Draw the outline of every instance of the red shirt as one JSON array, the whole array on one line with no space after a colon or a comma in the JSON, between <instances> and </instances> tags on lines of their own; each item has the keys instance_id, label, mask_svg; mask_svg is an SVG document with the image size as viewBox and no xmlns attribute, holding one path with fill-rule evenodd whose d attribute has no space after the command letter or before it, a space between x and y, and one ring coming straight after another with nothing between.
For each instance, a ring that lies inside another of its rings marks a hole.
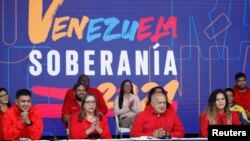
<instances>
[{"instance_id":1,"label":"red shirt","mask_svg":"<svg viewBox=\"0 0 250 141\"><path fill-rule=\"evenodd\" d=\"M75 113L70 116L69 128L70 138L71 139L88 139L88 136L86 134L86 130L90 128L92 125L91 121L90 123L85 117L80 123L78 120L79 113ZM100 134L100 138L103 139L110 139L112 138L110 132L108 122L108 118L107 120L106 116L103 116L101 121L100 119L98 123L99 125L99 126L102 130L102 134ZM89 135L97 134L99 133L95 130Z\"/></svg>"},{"instance_id":2,"label":"red shirt","mask_svg":"<svg viewBox=\"0 0 250 141\"><path fill-rule=\"evenodd\" d=\"M2 120L4 113L1 109L0 112L0 140L4 140L3 135L3 125L2 127L3 123L2 125Z\"/></svg>"},{"instance_id":3,"label":"red shirt","mask_svg":"<svg viewBox=\"0 0 250 141\"><path fill-rule=\"evenodd\" d=\"M208 126L210 125L209 121L206 116L207 116L207 113L202 113L200 117L200 130L201 134L200 132L201 137L208 137ZM226 113L222 113L224 114L217 114L216 117L216 125L229 125L229 124L226 117ZM232 114L232 123L230 124L235 125L239 125L241 124L239 114L238 112L231 112Z\"/></svg>"},{"instance_id":4,"label":"red shirt","mask_svg":"<svg viewBox=\"0 0 250 141\"><path fill-rule=\"evenodd\" d=\"M172 108L168 108L164 113L159 115L155 114L152 106L147 106L145 110L137 115L133 124L131 134L132 137L149 136L153 136L153 131L160 128L167 129L171 137L175 137L179 138L184 137L184 128L180 120L175 112Z\"/></svg>"},{"instance_id":5,"label":"red shirt","mask_svg":"<svg viewBox=\"0 0 250 141\"><path fill-rule=\"evenodd\" d=\"M248 87L246 91L247 92L239 92L238 88L237 87L236 85L234 88L234 97L235 97L234 99L235 103L243 107L245 110L250 112L250 90Z\"/></svg>"},{"instance_id":6,"label":"red shirt","mask_svg":"<svg viewBox=\"0 0 250 141\"><path fill-rule=\"evenodd\" d=\"M13 105L12 107L7 110L4 114L2 122L3 122L3 127L4 139L7 140L17 140L20 138L28 138L32 140L36 140L40 139L42 134L44 125L43 122L41 114L38 110L32 107L31 108L28 113L29 113L29 118L32 122L33 124L30 126L27 125L21 121L21 113L18 108L17 105Z\"/></svg>"},{"instance_id":7,"label":"red shirt","mask_svg":"<svg viewBox=\"0 0 250 141\"><path fill-rule=\"evenodd\" d=\"M63 105L62 110L62 118L65 115L69 115L76 112L80 112L80 106L76 101L74 91L73 89L69 89L66 94L65 96ZM87 91L95 96L97 101L98 107L98 111L102 112L103 116L104 114L105 116L108 111L108 108L105 102L102 94L98 89L94 88L89 88Z\"/></svg>"}]
</instances>

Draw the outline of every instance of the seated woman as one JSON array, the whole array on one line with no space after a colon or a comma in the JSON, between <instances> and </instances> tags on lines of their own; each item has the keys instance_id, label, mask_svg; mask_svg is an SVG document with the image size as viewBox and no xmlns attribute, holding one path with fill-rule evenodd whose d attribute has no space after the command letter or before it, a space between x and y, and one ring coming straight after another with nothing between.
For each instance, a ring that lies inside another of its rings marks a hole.
<instances>
[{"instance_id":1,"label":"seated woman","mask_svg":"<svg viewBox=\"0 0 250 141\"><path fill-rule=\"evenodd\" d=\"M9 99L8 93L6 89L4 88L0 88L0 140L3 140L3 136L2 129L3 129L2 124L2 118L4 114L4 113L7 109L11 107L11 105Z\"/></svg>"},{"instance_id":2,"label":"seated woman","mask_svg":"<svg viewBox=\"0 0 250 141\"><path fill-rule=\"evenodd\" d=\"M69 128L70 136L68 136L72 139L100 139L98 138L104 139L108 139L112 138L110 132L108 123L108 119L100 113L97 113L97 102L95 96L91 94L85 94L83 98L81 104L81 112L79 113L75 113L70 116L69 123Z\"/></svg>"},{"instance_id":3,"label":"seated woman","mask_svg":"<svg viewBox=\"0 0 250 141\"><path fill-rule=\"evenodd\" d=\"M134 120L135 115L140 112L141 112L141 106L139 97L136 95L134 95L132 83L130 80L124 80L121 85L120 90L120 95L115 98L114 107L114 111L116 116L117 114L119 118L119 122L121 127L130 128Z\"/></svg>"},{"instance_id":4,"label":"seated woman","mask_svg":"<svg viewBox=\"0 0 250 141\"><path fill-rule=\"evenodd\" d=\"M208 137L208 126L211 125L239 125L241 124L239 115L237 112L233 112L229 110L228 99L226 95L223 90L219 89L217 89L213 91L210 96L208 102L205 112L201 114L200 119L200 131L201 137Z\"/></svg>"}]
</instances>

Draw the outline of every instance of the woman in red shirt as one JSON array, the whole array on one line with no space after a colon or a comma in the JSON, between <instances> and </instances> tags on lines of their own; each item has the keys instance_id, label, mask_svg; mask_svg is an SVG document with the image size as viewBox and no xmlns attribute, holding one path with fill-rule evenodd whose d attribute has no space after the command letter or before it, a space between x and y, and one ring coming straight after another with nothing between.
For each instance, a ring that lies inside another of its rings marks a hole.
<instances>
[{"instance_id":1,"label":"woman in red shirt","mask_svg":"<svg viewBox=\"0 0 250 141\"><path fill-rule=\"evenodd\" d=\"M229 110L228 99L226 95L222 89L215 89L211 94L208 101L208 104L204 113L201 114L200 119L200 131L201 137L208 137L208 126L211 125L239 125L241 124L239 114L236 112L232 112Z\"/></svg>"},{"instance_id":2,"label":"woman in red shirt","mask_svg":"<svg viewBox=\"0 0 250 141\"><path fill-rule=\"evenodd\" d=\"M110 139L111 137L111 135L109 129L108 122L107 118L100 113L97 112L97 102L95 96L91 94L85 94L83 98L81 104L81 111L80 113L76 113L70 116L69 122L69 126L70 138L73 139L99 139L97 138L106 139Z\"/></svg>"},{"instance_id":3,"label":"woman in red shirt","mask_svg":"<svg viewBox=\"0 0 250 141\"><path fill-rule=\"evenodd\" d=\"M4 88L0 88L0 140L3 140L3 133L2 128L3 130L2 123L2 118L3 116L5 111L10 107L11 107L11 105L9 99L8 93L6 89Z\"/></svg>"}]
</instances>

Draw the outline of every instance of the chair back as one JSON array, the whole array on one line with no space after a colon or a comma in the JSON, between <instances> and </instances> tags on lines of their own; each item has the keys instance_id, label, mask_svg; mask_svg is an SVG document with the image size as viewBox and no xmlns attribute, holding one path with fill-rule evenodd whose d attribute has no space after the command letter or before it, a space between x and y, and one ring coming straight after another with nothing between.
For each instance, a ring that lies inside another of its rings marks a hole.
<instances>
[{"instance_id":1,"label":"chair back","mask_svg":"<svg viewBox=\"0 0 250 141\"><path fill-rule=\"evenodd\" d=\"M118 135L119 132L120 134L120 138L122 138L122 133L130 133L130 128L120 127L119 122L119 120L118 115L115 115L116 131L116 135Z\"/></svg>"}]
</instances>

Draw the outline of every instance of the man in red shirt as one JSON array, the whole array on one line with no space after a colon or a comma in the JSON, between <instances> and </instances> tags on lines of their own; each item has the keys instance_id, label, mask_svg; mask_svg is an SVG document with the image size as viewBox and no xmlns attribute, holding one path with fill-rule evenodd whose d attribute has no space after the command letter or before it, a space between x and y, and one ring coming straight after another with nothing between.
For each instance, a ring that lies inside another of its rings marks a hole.
<instances>
[{"instance_id":1,"label":"man in red shirt","mask_svg":"<svg viewBox=\"0 0 250 141\"><path fill-rule=\"evenodd\" d=\"M172 108L167 108L166 103L167 105L167 100L166 95L160 92L159 92L152 94L151 101L151 105L150 105L142 112L137 115L134 122L132 127L131 134L132 137L149 136L157 138L168 138L175 137L179 138L184 137L184 128L180 120L175 112Z\"/></svg>"},{"instance_id":2,"label":"man in red shirt","mask_svg":"<svg viewBox=\"0 0 250 141\"><path fill-rule=\"evenodd\" d=\"M106 115L108 111L108 108L105 102L102 94L98 89L90 87L90 81L88 76L84 74L83 74L79 76L77 83L82 85L84 86L84 90L82 90L87 92L81 92L84 93L84 94L87 93L93 94L96 98L97 99L98 111L102 113L104 115ZM68 124L68 119L69 115L75 112L80 112L80 107L78 103L77 105L77 100L76 98L74 89L69 89L66 94L65 96L63 105L62 110L62 116L64 123ZM80 101L81 103L81 100Z\"/></svg>"},{"instance_id":3,"label":"man in red shirt","mask_svg":"<svg viewBox=\"0 0 250 141\"><path fill-rule=\"evenodd\" d=\"M17 91L15 105L14 105L5 112L2 123L3 123L3 131L4 139L7 140L18 140L22 138L27 138L32 140L36 140L40 139L42 134L44 125L43 122L41 114L38 110L33 107L32 108L31 94L30 90L22 89Z\"/></svg>"},{"instance_id":4,"label":"man in red shirt","mask_svg":"<svg viewBox=\"0 0 250 141\"><path fill-rule=\"evenodd\" d=\"M247 79L245 74L241 72L240 72L236 74L235 77L236 84L234 88L235 98L235 103L241 106L245 109L247 116L248 114L248 119L250 119L250 90L247 86Z\"/></svg>"}]
</instances>

